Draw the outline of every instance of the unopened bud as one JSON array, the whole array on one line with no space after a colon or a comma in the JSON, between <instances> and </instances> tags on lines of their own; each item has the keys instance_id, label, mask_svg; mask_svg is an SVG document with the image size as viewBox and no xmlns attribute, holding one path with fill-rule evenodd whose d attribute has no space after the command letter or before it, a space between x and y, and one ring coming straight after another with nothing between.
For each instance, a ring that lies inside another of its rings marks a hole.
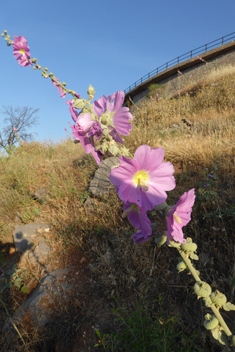
<instances>
[{"instance_id":1,"label":"unopened bud","mask_svg":"<svg viewBox=\"0 0 235 352\"><path fill-rule=\"evenodd\" d=\"M38 60L35 58L33 58L32 61L34 63L36 63Z\"/></svg>"},{"instance_id":2,"label":"unopened bud","mask_svg":"<svg viewBox=\"0 0 235 352\"><path fill-rule=\"evenodd\" d=\"M44 67L44 71L48 71L48 70L47 66L45 69Z\"/></svg>"},{"instance_id":3,"label":"unopened bud","mask_svg":"<svg viewBox=\"0 0 235 352\"><path fill-rule=\"evenodd\" d=\"M8 35L5 37L9 40L11 38L10 35Z\"/></svg>"},{"instance_id":4,"label":"unopened bud","mask_svg":"<svg viewBox=\"0 0 235 352\"><path fill-rule=\"evenodd\" d=\"M76 100L75 100L74 104L74 108L81 109L83 109L85 106L86 105L83 99L78 99Z\"/></svg>"},{"instance_id":5,"label":"unopened bud","mask_svg":"<svg viewBox=\"0 0 235 352\"><path fill-rule=\"evenodd\" d=\"M4 33L7 34L7 30L4 30Z\"/></svg>"},{"instance_id":6,"label":"unopened bud","mask_svg":"<svg viewBox=\"0 0 235 352\"><path fill-rule=\"evenodd\" d=\"M212 291L210 285L205 282L196 282L194 286L194 290L195 294L199 297L198 298L202 297L206 297L210 296L210 295Z\"/></svg>"},{"instance_id":7,"label":"unopened bud","mask_svg":"<svg viewBox=\"0 0 235 352\"><path fill-rule=\"evenodd\" d=\"M181 244L181 249L186 252L192 252L196 251L197 247L197 244L193 243L188 243L186 242Z\"/></svg>"},{"instance_id":8,"label":"unopened bud","mask_svg":"<svg viewBox=\"0 0 235 352\"><path fill-rule=\"evenodd\" d=\"M37 68L37 66L34 66L33 69L36 70Z\"/></svg>"},{"instance_id":9,"label":"unopened bud","mask_svg":"<svg viewBox=\"0 0 235 352\"><path fill-rule=\"evenodd\" d=\"M1 33L1 36L4 37L6 35L3 33Z\"/></svg>"},{"instance_id":10,"label":"unopened bud","mask_svg":"<svg viewBox=\"0 0 235 352\"><path fill-rule=\"evenodd\" d=\"M115 156L119 153L119 148L115 145L113 145L108 148L108 149L111 154Z\"/></svg>"},{"instance_id":11,"label":"unopened bud","mask_svg":"<svg viewBox=\"0 0 235 352\"><path fill-rule=\"evenodd\" d=\"M4 40L6 41L10 41L9 40L6 36Z\"/></svg>"},{"instance_id":12,"label":"unopened bud","mask_svg":"<svg viewBox=\"0 0 235 352\"><path fill-rule=\"evenodd\" d=\"M219 323L218 319L213 315L208 314L205 316L204 327L208 330L213 330Z\"/></svg>"},{"instance_id":13,"label":"unopened bud","mask_svg":"<svg viewBox=\"0 0 235 352\"><path fill-rule=\"evenodd\" d=\"M184 271L187 267L186 263L184 261L180 261L182 262L178 263L177 268L178 272L180 272Z\"/></svg>"},{"instance_id":14,"label":"unopened bud","mask_svg":"<svg viewBox=\"0 0 235 352\"><path fill-rule=\"evenodd\" d=\"M95 91L95 90L92 85L89 85L89 87L87 91L88 96L89 95L93 95L94 97Z\"/></svg>"},{"instance_id":15,"label":"unopened bud","mask_svg":"<svg viewBox=\"0 0 235 352\"><path fill-rule=\"evenodd\" d=\"M155 242L158 246L159 247L164 244L167 240L167 236L165 235L163 235L160 237L155 238Z\"/></svg>"},{"instance_id":16,"label":"unopened bud","mask_svg":"<svg viewBox=\"0 0 235 352\"><path fill-rule=\"evenodd\" d=\"M210 297L212 301L212 302L221 307L227 302L227 299L225 295L221 293L217 290L211 294Z\"/></svg>"},{"instance_id":17,"label":"unopened bud","mask_svg":"<svg viewBox=\"0 0 235 352\"><path fill-rule=\"evenodd\" d=\"M64 85L62 86L66 86L66 83L65 82L61 83Z\"/></svg>"},{"instance_id":18,"label":"unopened bud","mask_svg":"<svg viewBox=\"0 0 235 352\"><path fill-rule=\"evenodd\" d=\"M10 46L13 42L12 41L8 41L7 44L7 46Z\"/></svg>"}]
</instances>

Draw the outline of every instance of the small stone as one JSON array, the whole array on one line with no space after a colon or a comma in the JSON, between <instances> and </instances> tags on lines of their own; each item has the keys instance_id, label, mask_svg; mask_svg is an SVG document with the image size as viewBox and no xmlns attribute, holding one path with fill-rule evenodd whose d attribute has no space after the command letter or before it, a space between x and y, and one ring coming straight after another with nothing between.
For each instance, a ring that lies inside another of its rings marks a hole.
<instances>
[{"instance_id":1,"label":"small stone","mask_svg":"<svg viewBox=\"0 0 235 352\"><path fill-rule=\"evenodd\" d=\"M15 253L16 251L15 247L10 247L9 252L10 255Z\"/></svg>"},{"instance_id":2,"label":"small stone","mask_svg":"<svg viewBox=\"0 0 235 352\"><path fill-rule=\"evenodd\" d=\"M48 195L48 192L46 188L42 187L41 187L35 192L34 197L36 199L41 203L44 203L45 202Z\"/></svg>"}]
</instances>

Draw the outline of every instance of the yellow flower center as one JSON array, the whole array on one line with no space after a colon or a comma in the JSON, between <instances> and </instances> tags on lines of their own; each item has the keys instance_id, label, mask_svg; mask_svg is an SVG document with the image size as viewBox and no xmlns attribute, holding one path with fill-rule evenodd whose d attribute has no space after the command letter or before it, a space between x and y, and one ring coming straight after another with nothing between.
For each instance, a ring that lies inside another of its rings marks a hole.
<instances>
[{"instance_id":1,"label":"yellow flower center","mask_svg":"<svg viewBox=\"0 0 235 352\"><path fill-rule=\"evenodd\" d=\"M134 185L138 187L142 187L143 190L146 191L148 190L148 184L149 176L147 171L142 170L137 172L136 173L133 178Z\"/></svg>"},{"instance_id":2,"label":"yellow flower center","mask_svg":"<svg viewBox=\"0 0 235 352\"><path fill-rule=\"evenodd\" d=\"M24 49L20 49L19 51L23 56L25 54L25 50Z\"/></svg>"},{"instance_id":3,"label":"yellow flower center","mask_svg":"<svg viewBox=\"0 0 235 352\"><path fill-rule=\"evenodd\" d=\"M177 213L174 213L173 216L174 220L178 223L181 224L182 222L180 217L175 214Z\"/></svg>"}]
</instances>

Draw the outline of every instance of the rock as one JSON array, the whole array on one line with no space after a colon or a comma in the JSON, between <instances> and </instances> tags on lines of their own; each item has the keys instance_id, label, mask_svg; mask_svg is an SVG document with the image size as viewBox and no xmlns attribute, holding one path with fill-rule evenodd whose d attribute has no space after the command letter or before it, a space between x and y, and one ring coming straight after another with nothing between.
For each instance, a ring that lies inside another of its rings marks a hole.
<instances>
[{"instance_id":1,"label":"rock","mask_svg":"<svg viewBox=\"0 0 235 352\"><path fill-rule=\"evenodd\" d=\"M14 241L16 249L22 254L20 262L23 266L29 260L33 265L40 264L44 265L48 259L49 256L52 250L46 243L43 234L50 226L45 224L31 223L33 224L21 225L16 225L13 234Z\"/></svg>"},{"instance_id":2,"label":"rock","mask_svg":"<svg viewBox=\"0 0 235 352\"><path fill-rule=\"evenodd\" d=\"M27 299L15 314L7 319L3 328L3 334L7 351L15 351L14 347L14 341L16 337L17 333L14 328L13 323L17 326L21 319L27 317L29 324L36 324L40 326L45 326L49 321L52 315L56 313L58 304L60 300L64 301L69 299L68 290L74 289L72 288L74 287L65 283L61 282L64 274L69 272L71 269L57 269L43 277L40 284L35 290L31 296Z\"/></svg>"},{"instance_id":3,"label":"rock","mask_svg":"<svg viewBox=\"0 0 235 352\"><path fill-rule=\"evenodd\" d=\"M44 228L48 228L51 226L50 225L38 223L31 223L33 224L21 225L15 225L15 229L13 233L13 237L16 249L20 252L24 254L27 250L31 250L34 246L35 240L37 237L37 230L40 229Z\"/></svg>"},{"instance_id":4,"label":"rock","mask_svg":"<svg viewBox=\"0 0 235 352\"><path fill-rule=\"evenodd\" d=\"M28 258L30 262L34 265L38 264L36 263L44 264L46 261L51 251L52 251L50 247L46 244L44 239L43 239L41 240L40 240L38 245L39 246L35 247L34 251L29 253Z\"/></svg>"},{"instance_id":5,"label":"rock","mask_svg":"<svg viewBox=\"0 0 235 352\"><path fill-rule=\"evenodd\" d=\"M95 211L95 205L94 200L90 197L88 197L84 203L84 205L83 205L86 212L90 212L91 213Z\"/></svg>"},{"instance_id":6,"label":"rock","mask_svg":"<svg viewBox=\"0 0 235 352\"><path fill-rule=\"evenodd\" d=\"M102 263L108 265L110 265L112 260L112 255L110 251L108 250L102 257Z\"/></svg>"},{"instance_id":7,"label":"rock","mask_svg":"<svg viewBox=\"0 0 235 352\"><path fill-rule=\"evenodd\" d=\"M101 162L101 163L95 174L94 178L91 180L89 190L88 190L93 196L102 197L103 197L109 193L114 187L110 181L109 179L109 175L112 167L116 165L118 162L118 158L116 157L110 157Z\"/></svg>"},{"instance_id":8,"label":"rock","mask_svg":"<svg viewBox=\"0 0 235 352\"><path fill-rule=\"evenodd\" d=\"M41 204L45 202L48 196L48 192L46 188L42 187L41 187L35 192L34 197L34 198L38 200Z\"/></svg>"}]
</instances>

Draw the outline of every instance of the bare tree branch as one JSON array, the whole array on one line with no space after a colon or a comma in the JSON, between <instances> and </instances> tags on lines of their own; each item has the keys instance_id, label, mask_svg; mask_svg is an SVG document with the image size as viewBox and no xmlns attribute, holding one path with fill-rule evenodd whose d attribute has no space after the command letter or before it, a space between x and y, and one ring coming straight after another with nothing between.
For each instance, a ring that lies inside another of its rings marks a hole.
<instances>
[{"instance_id":1,"label":"bare tree branch","mask_svg":"<svg viewBox=\"0 0 235 352\"><path fill-rule=\"evenodd\" d=\"M15 134L14 127L21 140L29 141L33 140L33 133L27 133L27 129L35 125L38 125L38 121L39 117L38 118L37 112L40 110L27 107L20 108L20 107L13 108L12 106L9 107L3 106L3 110L0 111L0 114L3 115L3 124L1 121L0 127L3 129L0 133L0 148L3 147L4 149L8 146L14 145L17 141L16 132ZM0 116L0 121L2 120Z\"/></svg>"}]
</instances>

